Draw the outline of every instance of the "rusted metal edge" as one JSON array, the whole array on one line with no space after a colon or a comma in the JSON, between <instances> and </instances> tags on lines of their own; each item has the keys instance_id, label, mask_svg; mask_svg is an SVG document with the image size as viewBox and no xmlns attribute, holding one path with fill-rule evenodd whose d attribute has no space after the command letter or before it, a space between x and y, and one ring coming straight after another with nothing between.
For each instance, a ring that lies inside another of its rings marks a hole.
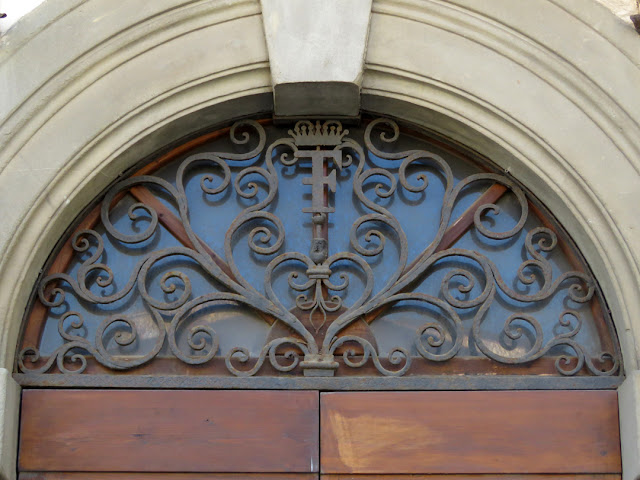
<instances>
[{"instance_id":1,"label":"rusted metal edge","mask_svg":"<svg viewBox=\"0 0 640 480\"><path fill-rule=\"evenodd\" d=\"M171 389L262 389L269 390L290 389L294 390L303 389L335 391L348 390L419 390L423 391L442 390L568 390L616 389L625 378L620 376L600 377L520 376L477 375L396 377L293 377L272 376L239 378L235 377L203 376L141 376L40 374L14 374L13 378L23 387L80 388L118 388Z\"/></svg>"},{"instance_id":2,"label":"rusted metal edge","mask_svg":"<svg viewBox=\"0 0 640 480\"><path fill-rule=\"evenodd\" d=\"M637 33L640 34L640 14L635 14L630 16L630 20L631 20Z\"/></svg>"}]
</instances>

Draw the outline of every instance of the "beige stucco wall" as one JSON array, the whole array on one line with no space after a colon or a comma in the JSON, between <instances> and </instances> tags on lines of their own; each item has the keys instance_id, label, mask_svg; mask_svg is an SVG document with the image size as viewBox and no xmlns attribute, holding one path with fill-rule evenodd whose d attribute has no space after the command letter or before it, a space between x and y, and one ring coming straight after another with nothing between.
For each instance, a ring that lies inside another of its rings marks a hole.
<instances>
[{"instance_id":1,"label":"beige stucco wall","mask_svg":"<svg viewBox=\"0 0 640 480\"><path fill-rule=\"evenodd\" d=\"M447 134L488 156L541 197L576 240L603 287L622 343L624 364L630 379L621 392L623 414L636 419L640 301L640 218L636 210L640 197L640 38L633 29L593 0L495 0L478 5L476 0L380 0L359 2L359 9L304 10L300 13L309 24L322 24L326 34L340 37L340 15L362 16L367 34L352 38L349 44L327 42L326 48L361 50L360 56L316 51L337 63L330 71L353 70L354 100L369 111L394 115ZM69 223L94 196L137 160L184 135L220 121L273 109L273 87L286 78L317 83L321 95L344 94L332 81L344 84L345 78L319 77L313 66L281 61L277 75L270 69L272 59L290 57L303 42L277 42L282 30L263 20L262 8L284 8L285 3L267 0L229 0L222 2L195 0L155 0L141 5L133 0L68 0L45 3L0 39L0 277L0 363L2 442L0 446L1 474L10 479L14 473L18 389L10 377L21 318L32 287L47 256ZM622 432L626 479L640 476L637 426ZM284 101L289 113L306 100L294 91Z\"/></svg>"}]
</instances>

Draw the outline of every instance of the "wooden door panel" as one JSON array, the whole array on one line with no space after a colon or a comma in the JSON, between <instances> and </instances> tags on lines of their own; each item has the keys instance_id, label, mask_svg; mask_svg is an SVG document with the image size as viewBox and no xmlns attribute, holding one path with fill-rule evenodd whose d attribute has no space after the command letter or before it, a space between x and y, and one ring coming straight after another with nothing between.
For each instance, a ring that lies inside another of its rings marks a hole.
<instances>
[{"instance_id":1,"label":"wooden door panel","mask_svg":"<svg viewBox=\"0 0 640 480\"><path fill-rule=\"evenodd\" d=\"M346 474L342 475L321 475L320 480L621 480L621 474L585 474L569 475L547 474L519 474L515 475L491 474L459 475L388 475L363 475Z\"/></svg>"},{"instance_id":2,"label":"wooden door panel","mask_svg":"<svg viewBox=\"0 0 640 480\"><path fill-rule=\"evenodd\" d=\"M453 474L506 473L513 474L536 473L621 473L617 399L616 391L522 391L476 392L346 392L321 394L321 473L346 474Z\"/></svg>"},{"instance_id":3,"label":"wooden door panel","mask_svg":"<svg viewBox=\"0 0 640 480\"><path fill-rule=\"evenodd\" d=\"M83 472L25 472L20 474L19 480L318 480L318 474L289 474L285 473L257 474L240 473L230 474L200 473L115 473L95 472L91 473Z\"/></svg>"},{"instance_id":4,"label":"wooden door panel","mask_svg":"<svg viewBox=\"0 0 640 480\"><path fill-rule=\"evenodd\" d=\"M79 471L94 472L316 472L318 468L318 393L305 391L177 391L25 390L23 394L19 460L19 471L44 472Z\"/></svg>"}]
</instances>

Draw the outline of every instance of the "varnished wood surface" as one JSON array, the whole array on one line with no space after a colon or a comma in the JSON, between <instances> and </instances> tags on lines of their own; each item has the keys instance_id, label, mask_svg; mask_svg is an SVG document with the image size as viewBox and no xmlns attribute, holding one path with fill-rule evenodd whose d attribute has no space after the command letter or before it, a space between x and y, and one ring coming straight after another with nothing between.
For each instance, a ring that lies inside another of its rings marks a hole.
<instances>
[{"instance_id":1,"label":"varnished wood surface","mask_svg":"<svg viewBox=\"0 0 640 480\"><path fill-rule=\"evenodd\" d=\"M230 474L190 473L116 473L94 472L90 473L82 472L26 472L19 475L19 480L318 480L318 474L261 474L257 473L253 474L248 473Z\"/></svg>"},{"instance_id":2,"label":"varnished wood surface","mask_svg":"<svg viewBox=\"0 0 640 480\"><path fill-rule=\"evenodd\" d=\"M321 394L321 472L338 474L468 474L491 473L519 474L532 473L621 473L617 399L616 391L508 391L476 392L347 392Z\"/></svg>"},{"instance_id":3,"label":"varnished wood surface","mask_svg":"<svg viewBox=\"0 0 640 480\"><path fill-rule=\"evenodd\" d=\"M187 474L171 473L112 473L59 472L26 472L19 475L19 480L157 480L319 480L456 480L591 480L621 480L621 474L593 474L559 475L552 474L546 475L497 475L493 474L489 475L482 474L476 475L333 475L297 474L223 474L191 473Z\"/></svg>"},{"instance_id":4,"label":"varnished wood surface","mask_svg":"<svg viewBox=\"0 0 640 480\"><path fill-rule=\"evenodd\" d=\"M519 474L515 475L487 474L478 474L476 475L320 475L320 480L494 480L593 480L621 480L621 474L581 474L569 475L547 474Z\"/></svg>"},{"instance_id":5,"label":"varnished wood surface","mask_svg":"<svg viewBox=\"0 0 640 480\"><path fill-rule=\"evenodd\" d=\"M156 472L300 472L315 472L318 468L318 392L300 391L176 391L25 390L23 394L19 459L19 471Z\"/></svg>"}]
</instances>

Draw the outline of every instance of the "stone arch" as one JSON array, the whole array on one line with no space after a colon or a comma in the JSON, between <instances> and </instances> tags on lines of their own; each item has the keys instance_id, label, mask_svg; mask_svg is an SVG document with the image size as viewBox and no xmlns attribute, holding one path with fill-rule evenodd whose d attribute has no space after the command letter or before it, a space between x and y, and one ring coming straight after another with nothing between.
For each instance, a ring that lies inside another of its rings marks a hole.
<instances>
[{"instance_id":1,"label":"stone arch","mask_svg":"<svg viewBox=\"0 0 640 480\"><path fill-rule=\"evenodd\" d=\"M637 34L593 1L538 0L516 5L505 0L493 2L479 11L472 0L438 1L358 1L359 13L369 19L368 37L335 48L367 50L354 78L337 80L353 84L363 110L394 115L445 134L487 155L544 200L579 245L603 287L617 327L630 386L622 386L623 413L633 418L623 429L624 478L634 478L637 455L634 396L640 329L635 319L640 311L640 242L634 233L640 228L640 220L634 208L640 199L640 89L640 58ZM267 43L278 32L263 21L260 2L245 0L221 3L192 0L161 0L137 10L128 2L76 1L45 3L4 37L0 65L2 83L0 139L0 184L3 226L0 232L0 305L5 313L0 332L0 358L5 380L4 434L1 452L5 476L11 478L14 463L18 388L11 383L10 375L21 318L33 284L55 241L88 201L136 161L163 146L222 120L273 110L273 89L283 81L269 69L275 58L284 53ZM336 89L331 77L310 78L329 97ZM283 101L295 107L296 90ZM337 61L355 61L339 55Z\"/></svg>"}]
</instances>

